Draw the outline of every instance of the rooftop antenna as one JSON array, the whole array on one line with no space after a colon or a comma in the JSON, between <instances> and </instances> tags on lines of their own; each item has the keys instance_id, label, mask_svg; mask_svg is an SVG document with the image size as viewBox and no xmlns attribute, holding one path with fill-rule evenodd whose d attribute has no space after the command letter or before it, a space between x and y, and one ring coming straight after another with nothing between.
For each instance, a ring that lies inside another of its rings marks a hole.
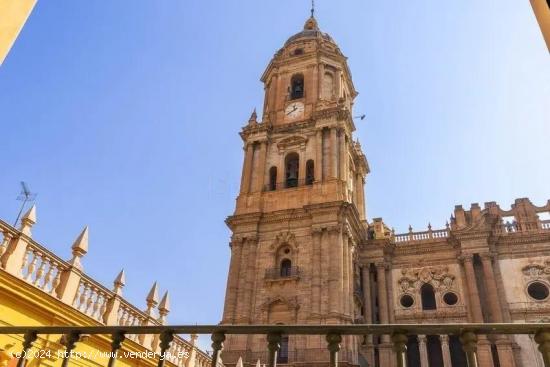
<instances>
[{"instance_id":1,"label":"rooftop antenna","mask_svg":"<svg viewBox=\"0 0 550 367\"><path fill-rule=\"evenodd\" d=\"M353 117L355 118L359 118L360 120L364 120L366 116L366 114L361 114L363 115L355 116Z\"/></svg>"},{"instance_id":2,"label":"rooftop antenna","mask_svg":"<svg viewBox=\"0 0 550 367\"><path fill-rule=\"evenodd\" d=\"M18 222L26 204L35 200L36 196L36 194L31 192L28 187L26 183L23 181L20 182L22 189L22 190L20 194L17 198L17 200L19 200L23 202L21 206L20 210L14 223L14 227L16 226Z\"/></svg>"},{"instance_id":3,"label":"rooftop antenna","mask_svg":"<svg viewBox=\"0 0 550 367\"><path fill-rule=\"evenodd\" d=\"M315 8L315 4L314 0L312 0L311 3L312 3L311 6L311 17L314 17Z\"/></svg>"}]
</instances>

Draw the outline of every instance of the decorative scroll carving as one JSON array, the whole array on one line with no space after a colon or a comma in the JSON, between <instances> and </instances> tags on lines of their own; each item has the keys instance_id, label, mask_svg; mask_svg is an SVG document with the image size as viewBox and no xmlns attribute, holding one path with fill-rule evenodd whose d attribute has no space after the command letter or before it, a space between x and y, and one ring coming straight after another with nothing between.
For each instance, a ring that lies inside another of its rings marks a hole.
<instances>
[{"instance_id":1,"label":"decorative scroll carving","mask_svg":"<svg viewBox=\"0 0 550 367\"><path fill-rule=\"evenodd\" d=\"M286 305L289 309L290 310L297 310L301 307L300 306L296 297L286 297L278 295L273 297L268 297L266 301L260 306L260 310L264 311L268 311L271 305L275 304L276 303L281 303Z\"/></svg>"},{"instance_id":2,"label":"decorative scroll carving","mask_svg":"<svg viewBox=\"0 0 550 367\"><path fill-rule=\"evenodd\" d=\"M544 261L532 262L521 269L523 273L526 281L531 281L541 279L545 279L550 280L550 260L546 260Z\"/></svg>"},{"instance_id":3,"label":"decorative scroll carving","mask_svg":"<svg viewBox=\"0 0 550 367\"><path fill-rule=\"evenodd\" d=\"M301 148L299 149L304 150L306 146L307 141L307 137L300 135L293 135L283 139L278 142L277 141L277 146L280 152L288 149L292 147Z\"/></svg>"},{"instance_id":4,"label":"decorative scroll carving","mask_svg":"<svg viewBox=\"0 0 550 367\"><path fill-rule=\"evenodd\" d=\"M437 267L427 267L412 269L402 269L402 277L397 281L403 293L410 291L419 290L424 283L428 283L432 285L435 290L440 290L440 291L452 289L454 285L455 276L449 273L449 270L447 266L441 266Z\"/></svg>"},{"instance_id":5,"label":"decorative scroll carving","mask_svg":"<svg viewBox=\"0 0 550 367\"><path fill-rule=\"evenodd\" d=\"M298 253L298 245L294 234L290 232L280 232L276 237L274 242L270 245L270 249L273 250L277 249L284 245L287 245L291 247L294 252L294 253Z\"/></svg>"}]
</instances>

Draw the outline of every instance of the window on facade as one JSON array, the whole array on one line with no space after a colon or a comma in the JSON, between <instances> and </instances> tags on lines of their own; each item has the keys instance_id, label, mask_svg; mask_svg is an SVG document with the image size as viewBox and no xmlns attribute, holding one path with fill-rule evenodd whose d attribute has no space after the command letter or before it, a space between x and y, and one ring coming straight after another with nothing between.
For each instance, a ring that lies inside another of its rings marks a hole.
<instances>
[{"instance_id":1,"label":"window on facade","mask_svg":"<svg viewBox=\"0 0 550 367\"><path fill-rule=\"evenodd\" d=\"M445 293L443 297L443 301L448 305L454 305L458 302L458 298L456 294L452 292L447 292L449 293Z\"/></svg>"},{"instance_id":2,"label":"window on facade","mask_svg":"<svg viewBox=\"0 0 550 367\"><path fill-rule=\"evenodd\" d=\"M400 299L400 303L404 308L408 308L412 306L414 304L414 300L412 296L407 294L404 294Z\"/></svg>"},{"instance_id":3,"label":"window on facade","mask_svg":"<svg viewBox=\"0 0 550 367\"><path fill-rule=\"evenodd\" d=\"M297 153L291 153L287 155L285 161L286 173L285 178L286 186L287 188L292 187L297 187L298 183L299 157Z\"/></svg>"},{"instance_id":4,"label":"window on facade","mask_svg":"<svg viewBox=\"0 0 550 367\"><path fill-rule=\"evenodd\" d=\"M289 338L286 334L281 337L280 348L279 352L277 355L277 364L284 364L288 363Z\"/></svg>"},{"instance_id":5,"label":"window on facade","mask_svg":"<svg viewBox=\"0 0 550 367\"><path fill-rule=\"evenodd\" d=\"M315 179L314 174L314 161L312 160L308 160L306 163L306 185L312 185Z\"/></svg>"},{"instance_id":6,"label":"window on facade","mask_svg":"<svg viewBox=\"0 0 550 367\"><path fill-rule=\"evenodd\" d=\"M271 191L276 190L277 182L277 167L274 166L270 168L269 173L269 190Z\"/></svg>"},{"instance_id":7,"label":"window on facade","mask_svg":"<svg viewBox=\"0 0 550 367\"><path fill-rule=\"evenodd\" d=\"M298 99L303 98L304 94L304 78L302 74L295 74L291 79L291 84L290 99Z\"/></svg>"},{"instance_id":8,"label":"window on facade","mask_svg":"<svg viewBox=\"0 0 550 367\"><path fill-rule=\"evenodd\" d=\"M548 286L541 282L534 282L529 285L527 289L529 296L536 300L544 300L548 298L550 292L549 291Z\"/></svg>"},{"instance_id":9,"label":"window on facade","mask_svg":"<svg viewBox=\"0 0 550 367\"><path fill-rule=\"evenodd\" d=\"M422 309L425 310L434 310L436 309L436 305L435 294L433 286L431 284L425 283L421 288Z\"/></svg>"},{"instance_id":10,"label":"window on facade","mask_svg":"<svg viewBox=\"0 0 550 367\"><path fill-rule=\"evenodd\" d=\"M301 48L297 48L296 50L295 48L294 55L302 55L304 52L305 51Z\"/></svg>"},{"instance_id":11,"label":"window on facade","mask_svg":"<svg viewBox=\"0 0 550 367\"><path fill-rule=\"evenodd\" d=\"M280 273L281 277L290 277L291 275L291 269L292 265L291 260L287 259L285 259L281 261Z\"/></svg>"}]
</instances>

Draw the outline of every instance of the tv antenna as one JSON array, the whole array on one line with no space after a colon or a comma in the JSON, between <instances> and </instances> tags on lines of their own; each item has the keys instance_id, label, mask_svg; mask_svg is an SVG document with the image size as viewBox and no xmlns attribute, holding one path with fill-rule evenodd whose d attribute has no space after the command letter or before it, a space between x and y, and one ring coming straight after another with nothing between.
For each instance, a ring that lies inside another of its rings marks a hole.
<instances>
[{"instance_id":1,"label":"tv antenna","mask_svg":"<svg viewBox=\"0 0 550 367\"><path fill-rule=\"evenodd\" d=\"M364 120L366 116L366 114L361 114L363 115L355 116L353 117L355 118L359 118L360 120Z\"/></svg>"},{"instance_id":2,"label":"tv antenna","mask_svg":"<svg viewBox=\"0 0 550 367\"><path fill-rule=\"evenodd\" d=\"M22 201L22 204L16 219L14 223L14 227L16 226L18 222L26 204L35 200L37 194L31 192L28 187L26 183L23 181L20 182L22 188L21 192L17 199L18 200Z\"/></svg>"}]
</instances>

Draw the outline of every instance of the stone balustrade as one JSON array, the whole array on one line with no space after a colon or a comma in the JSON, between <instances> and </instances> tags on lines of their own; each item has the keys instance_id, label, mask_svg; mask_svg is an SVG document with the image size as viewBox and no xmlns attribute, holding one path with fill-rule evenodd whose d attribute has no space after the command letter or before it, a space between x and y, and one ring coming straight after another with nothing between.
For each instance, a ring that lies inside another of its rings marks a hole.
<instances>
[{"instance_id":1,"label":"stone balustrade","mask_svg":"<svg viewBox=\"0 0 550 367\"><path fill-rule=\"evenodd\" d=\"M121 297L124 280L124 272L120 273L116 279L112 290L97 282L83 272L81 258L86 254L88 247L88 228L84 229L72 246L73 255L71 260L67 261L60 258L32 239L31 228L36 222L36 210L33 206L22 218L21 227L17 229L0 219L0 270L8 273L26 282L52 297L56 298L94 320L98 325L112 325L120 327L162 326L166 316L169 312L168 297L167 292L159 305L155 283L147 299L148 308L144 312ZM175 335L170 347L172 352L168 362L178 366L186 366L203 367L210 364L211 357L197 348L195 344ZM161 349L160 334L150 336L128 333L126 338L156 353ZM188 363L188 358L193 358L194 363ZM183 350L188 353L176 353ZM187 357L177 357L183 355Z\"/></svg>"},{"instance_id":2,"label":"stone balustrade","mask_svg":"<svg viewBox=\"0 0 550 367\"><path fill-rule=\"evenodd\" d=\"M432 230L430 223L427 231L413 232L412 227L409 227L409 233L395 234L393 236L394 242L399 245L401 245L410 242L419 242L430 241L447 238L450 234L450 230L448 226L444 229Z\"/></svg>"}]
</instances>

